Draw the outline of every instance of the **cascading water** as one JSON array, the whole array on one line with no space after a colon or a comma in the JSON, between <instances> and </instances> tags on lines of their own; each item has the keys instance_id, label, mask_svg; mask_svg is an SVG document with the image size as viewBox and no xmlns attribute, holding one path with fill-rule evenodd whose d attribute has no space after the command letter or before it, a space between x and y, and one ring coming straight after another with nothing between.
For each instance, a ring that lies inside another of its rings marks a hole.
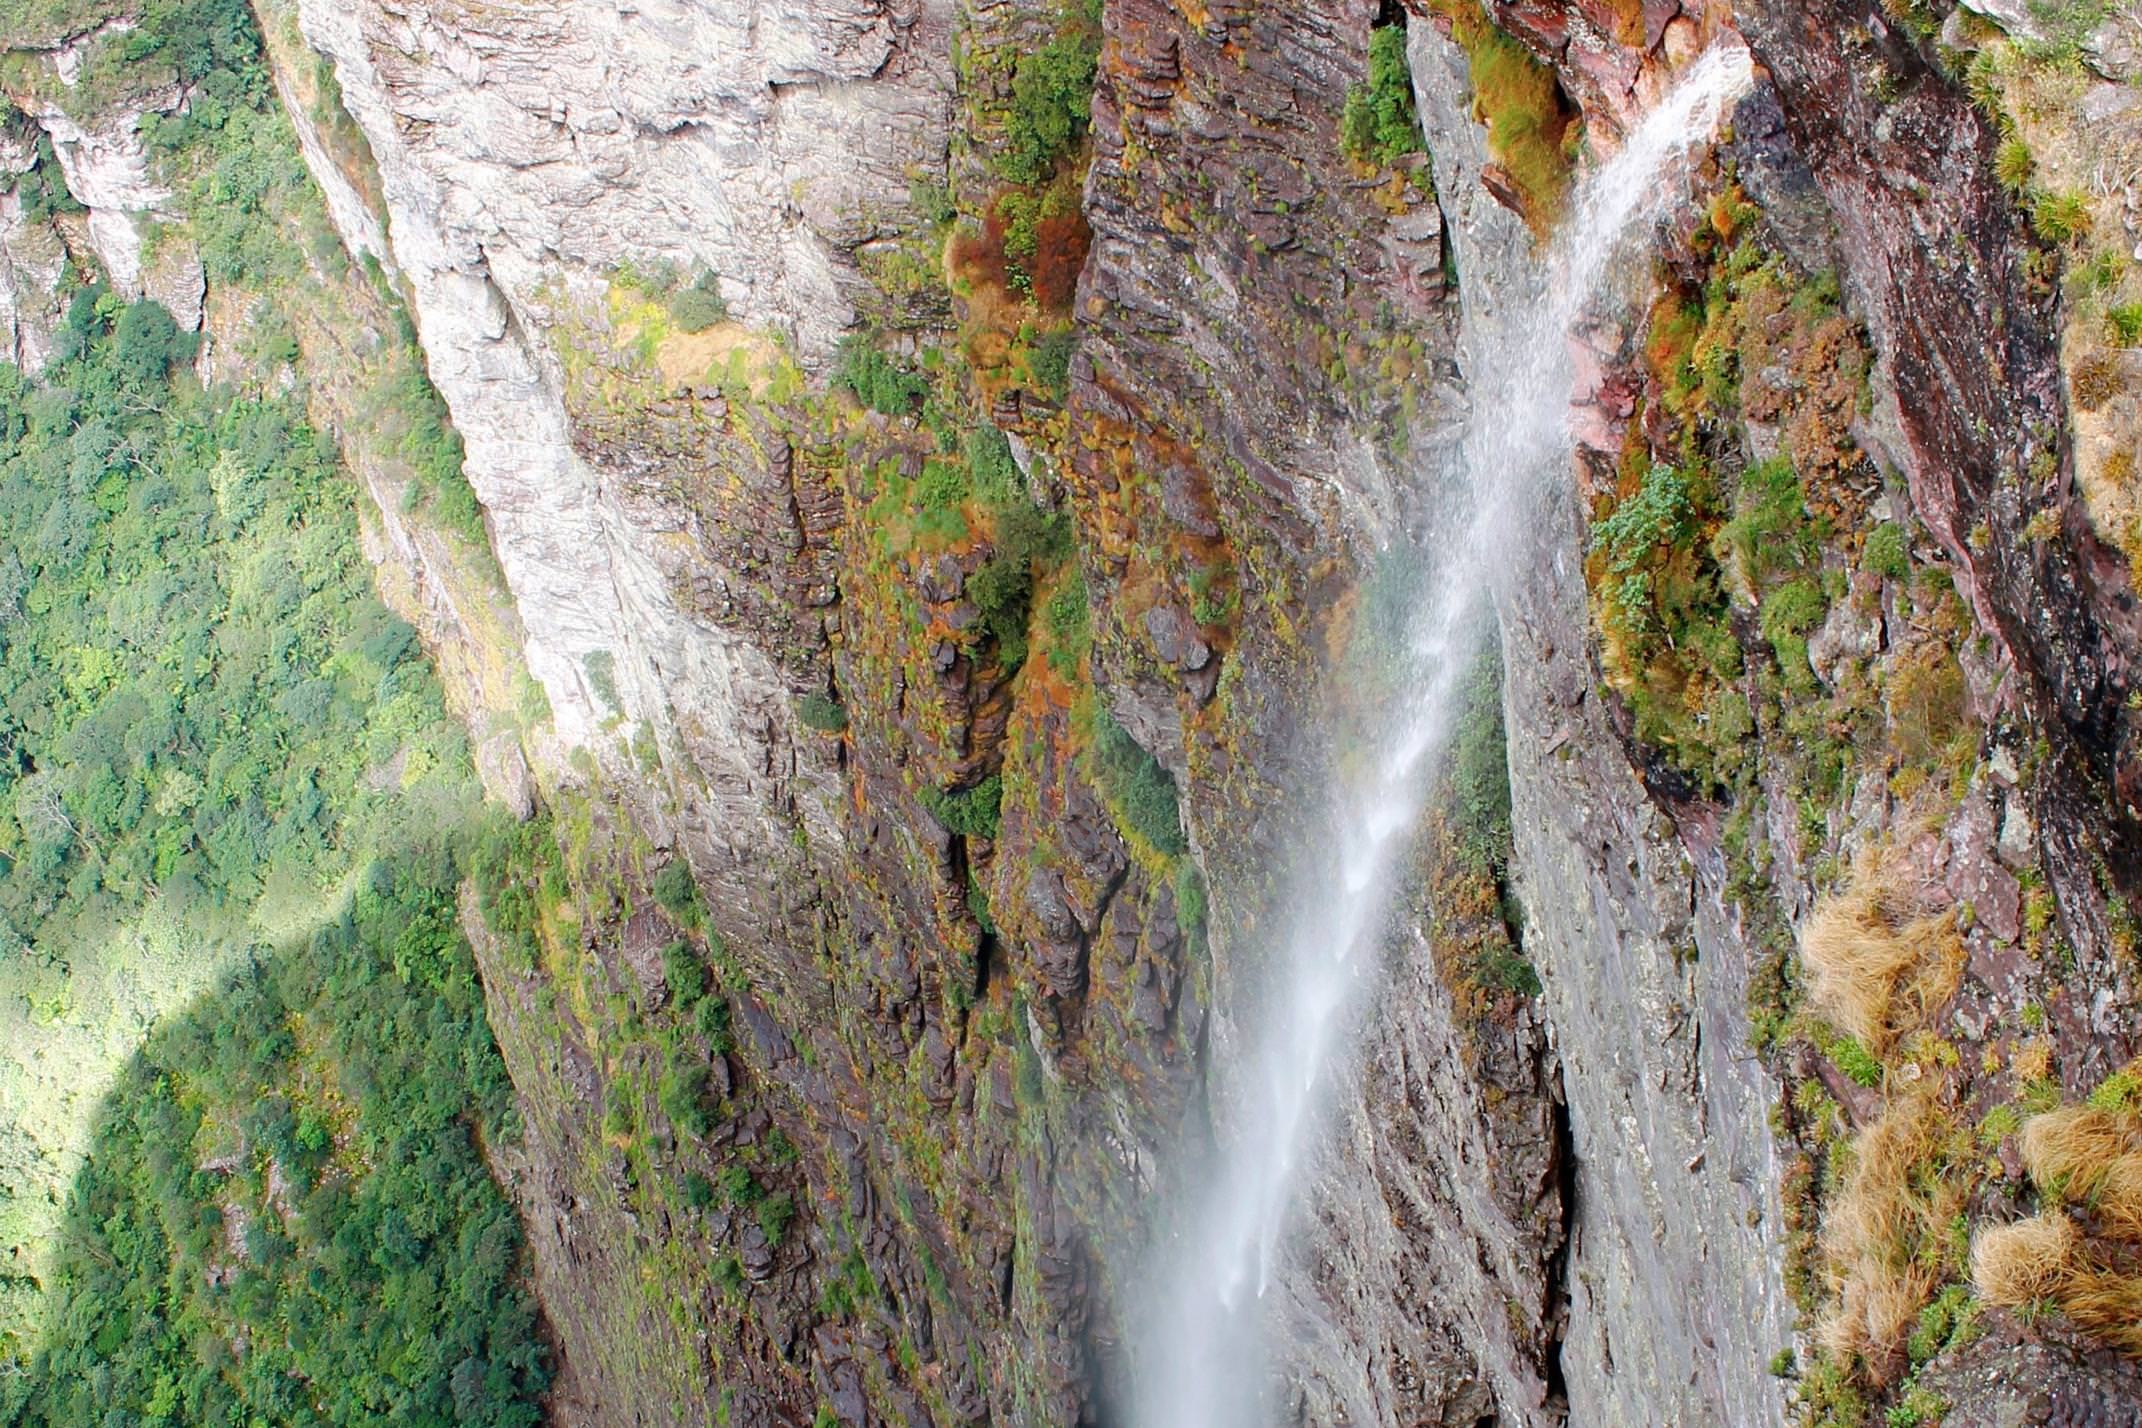
<instances>
[{"instance_id":1,"label":"cascading water","mask_svg":"<svg viewBox=\"0 0 2142 1428\"><path fill-rule=\"evenodd\" d=\"M1718 48L1699 59L1614 156L1580 183L1568 219L1549 252L1542 290L1503 327L1472 381L1473 406L1461 454L1474 515L1442 550L1416 602L1401 687L1408 690L1351 781L1334 792L1323 850L1303 860L1282 957L1270 970L1264 1013L1246 1031L1232 1138L1172 1254L1162 1257L1139 1342L1132 1420L1141 1428L1249 1428L1270 1416L1259 1408L1267 1378L1258 1311L1287 1222L1292 1187L1338 1057L1343 1053L1385 918L1391 869L1422 809L1431 773L1445 743L1496 570L1517 568L1523 522L1568 442L1567 405L1573 379L1568 337L1587 305L1596 300L1639 221L1665 206L1669 165L1714 130L1725 105L1748 87L1752 69L1745 49Z\"/></svg>"}]
</instances>

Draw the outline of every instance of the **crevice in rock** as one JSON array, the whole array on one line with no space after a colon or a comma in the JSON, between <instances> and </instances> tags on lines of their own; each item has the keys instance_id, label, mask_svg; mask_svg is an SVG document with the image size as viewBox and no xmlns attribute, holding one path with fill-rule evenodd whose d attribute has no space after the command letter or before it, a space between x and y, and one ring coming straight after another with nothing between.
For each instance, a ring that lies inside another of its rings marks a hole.
<instances>
[{"instance_id":1,"label":"crevice in rock","mask_svg":"<svg viewBox=\"0 0 2142 1428\"><path fill-rule=\"evenodd\" d=\"M1570 1276L1579 1186L1570 1113L1558 1065L1552 1083L1552 1142L1555 1161L1556 1194L1560 1210L1559 1240L1546 1268L1545 1281L1548 1298L1543 1319L1546 1340L1541 1361L1550 1410L1559 1412L1566 1422L1569 1400L1563 1357L1570 1312Z\"/></svg>"}]
</instances>

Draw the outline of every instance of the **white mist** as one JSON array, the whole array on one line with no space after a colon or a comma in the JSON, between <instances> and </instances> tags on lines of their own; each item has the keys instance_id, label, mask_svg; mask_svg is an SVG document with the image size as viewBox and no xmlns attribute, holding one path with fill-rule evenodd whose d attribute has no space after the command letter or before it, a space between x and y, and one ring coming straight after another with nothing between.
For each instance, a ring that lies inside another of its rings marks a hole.
<instances>
[{"instance_id":1,"label":"white mist","mask_svg":"<svg viewBox=\"0 0 2142 1428\"><path fill-rule=\"evenodd\" d=\"M1252 1428L1270 1420L1271 1365L1260 1341L1261 1307L1288 1225L1297 1169L1314 1150L1324 1094L1353 1044L1353 1017L1372 983L1373 950L1386 918L1391 868L1414 828L1457 710L1455 696L1473 656L1492 579L1518 567L1529 515L1569 445L1570 328L1605 287L1618 254L1679 188L1669 169L1686 150L1709 139L1726 105L1751 83L1750 57L1738 46L1701 57L1612 159L1579 182L1566 223L1547 254L1543 289L1533 302L1503 325L1506 341L1471 378L1471 413L1463 446L1463 481L1474 514L1439 551L1417 598L1401 687L1409 688L1347 783L1332 790L1321 845L1304 856L1293 899L1274 922L1286 929L1255 1000L1262 1011L1243 1027L1243 1053L1226 1128L1232 1134L1179 1238L1156 1258L1135 1331L1133 1423L1139 1428Z\"/></svg>"}]
</instances>

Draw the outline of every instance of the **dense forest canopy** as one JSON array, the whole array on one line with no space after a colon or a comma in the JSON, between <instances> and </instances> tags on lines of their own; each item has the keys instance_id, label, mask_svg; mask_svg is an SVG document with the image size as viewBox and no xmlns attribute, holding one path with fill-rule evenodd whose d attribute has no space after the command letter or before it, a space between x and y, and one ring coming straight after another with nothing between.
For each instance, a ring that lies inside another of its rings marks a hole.
<instances>
[{"instance_id":1,"label":"dense forest canopy","mask_svg":"<svg viewBox=\"0 0 2142 1428\"><path fill-rule=\"evenodd\" d=\"M458 860L481 803L464 740L410 627L379 603L358 548L357 489L289 371L297 347L272 295L299 293L346 267L275 100L250 10L228 0L145 5L137 29L95 47L73 101L174 77L193 87L186 113L144 121L144 134L212 280L263 296L238 330L220 329L219 384L205 387L192 370L200 341L154 301L129 302L77 267L50 363L36 379L0 363L0 1033L0 1424L532 1424L548 1376L516 1218L486 1165L485 1149L518 1133L469 950L455 918ZM403 373L404 450L422 498L460 495L459 446L415 369ZM56 213L72 206L47 146L23 190ZM59 1148L117 1062L111 1047L135 1048L71 1157ZM156 1018L187 988L211 989L181 1015Z\"/></svg>"},{"instance_id":2,"label":"dense forest canopy","mask_svg":"<svg viewBox=\"0 0 2142 1428\"><path fill-rule=\"evenodd\" d=\"M9 962L63 974L73 953L155 902L199 937L251 949L239 974L151 1043L120 1080L69 1205L43 1349L7 1387L17 1423L164 1422L531 1423L545 1375L531 1301L515 1281L521 1233L476 1144L508 1132L507 1089L453 905L452 845L474 799L465 750L408 627L378 604L356 551L351 486L294 399L202 389L181 366L192 345L161 308L88 287L73 302L58 362L37 384L0 367L0 793L0 898ZM257 944L256 908L276 891L318 904L311 937L280 954ZM438 845L361 874L389 821L397 842Z\"/></svg>"}]
</instances>

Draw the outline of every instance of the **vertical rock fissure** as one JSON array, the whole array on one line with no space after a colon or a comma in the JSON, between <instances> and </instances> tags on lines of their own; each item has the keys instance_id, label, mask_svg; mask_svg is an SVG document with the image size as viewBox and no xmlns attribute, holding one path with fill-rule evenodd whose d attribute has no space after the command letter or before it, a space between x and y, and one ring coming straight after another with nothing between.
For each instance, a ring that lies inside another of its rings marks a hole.
<instances>
[{"instance_id":1,"label":"vertical rock fissure","mask_svg":"<svg viewBox=\"0 0 2142 1428\"><path fill-rule=\"evenodd\" d=\"M1550 1410L1558 1405L1566 1416L1569 1396L1563 1360L1571 1302L1570 1279L1579 1189L1578 1165L1569 1107L1563 1088L1560 1066L1556 1065L1551 1089L1552 1133L1551 1147L1555 1165L1556 1199L1560 1214L1555 1248L1546 1265L1544 1322L1547 1327L1542 1363Z\"/></svg>"}]
</instances>

